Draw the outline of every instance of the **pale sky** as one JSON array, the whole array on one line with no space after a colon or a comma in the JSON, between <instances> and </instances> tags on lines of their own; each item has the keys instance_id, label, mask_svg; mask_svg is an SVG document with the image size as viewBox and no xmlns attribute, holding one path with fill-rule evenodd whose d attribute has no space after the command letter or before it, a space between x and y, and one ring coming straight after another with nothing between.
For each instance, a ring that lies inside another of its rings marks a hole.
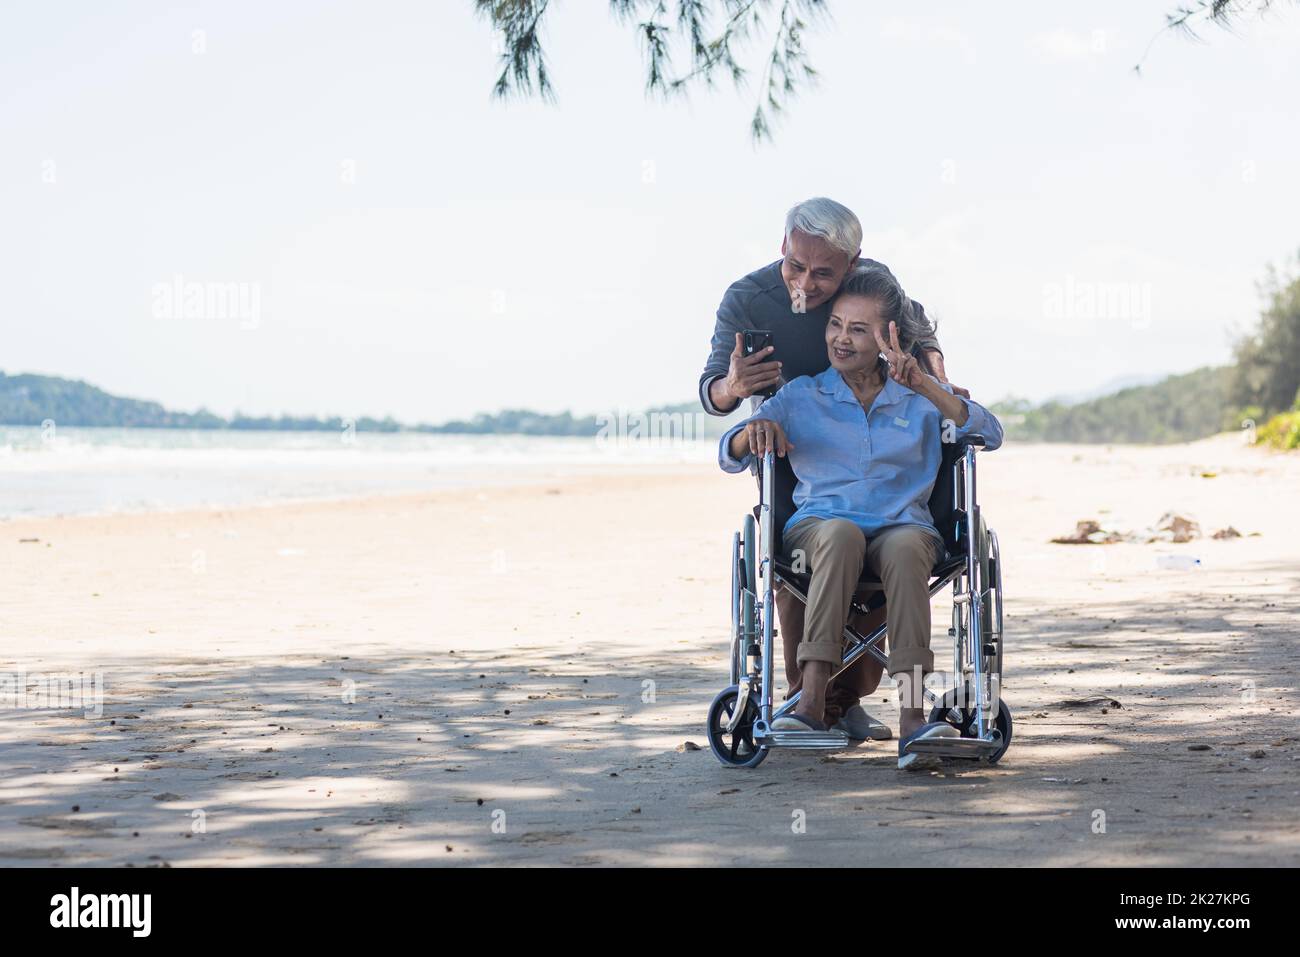
<instances>
[{"instance_id":1,"label":"pale sky","mask_svg":"<svg viewBox=\"0 0 1300 957\"><path fill-rule=\"evenodd\" d=\"M1231 34L1207 27L1200 45L1167 34L1152 46L1140 78L1131 70L1175 3L1158 0L983 5L830 0L834 19L805 36L822 83L795 100L772 145L753 148L746 128L756 93L721 90L672 107L645 100L642 58L630 28L613 23L602 0L559 3L546 33L559 104L498 104L488 97L497 69L491 33L466 0L7 4L0 13L0 250L5 290L2 370L67 376L183 410L392 416L432 422L510 407L585 413L692 399L722 292L734 279L778 257L784 210L808 195L829 195L854 208L866 227L865 254L885 262L937 319L951 377L983 399L1084 393L1121 378L1227 362L1230 328L1249 326L1259 312L1255 281L1300 248L1299 11L1288 6ZM155 287L179 277L194 283L241 283L260 295L257 319L156 317Z\"/></svg>"}]
</instances>

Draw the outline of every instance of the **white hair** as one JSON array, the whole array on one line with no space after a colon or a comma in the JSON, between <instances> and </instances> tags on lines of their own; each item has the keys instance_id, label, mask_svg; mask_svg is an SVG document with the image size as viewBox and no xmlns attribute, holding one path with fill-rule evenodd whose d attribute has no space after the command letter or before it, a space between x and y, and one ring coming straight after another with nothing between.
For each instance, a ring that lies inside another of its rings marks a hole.
<instances>
[{"instance_id":1,"label":"white hair","mask_svg":"<svg viewBox=\"0 0 1300 957\"><path fill-rule=\"evenodd\" d=\"M853 212L841 204L825 197L815 197L802 202L791 208L786 216L785 237L788 242L794 230L822 239L834 248L853 258L860 251L863 232L860 222Z\"/></svg>"}]
</instances>

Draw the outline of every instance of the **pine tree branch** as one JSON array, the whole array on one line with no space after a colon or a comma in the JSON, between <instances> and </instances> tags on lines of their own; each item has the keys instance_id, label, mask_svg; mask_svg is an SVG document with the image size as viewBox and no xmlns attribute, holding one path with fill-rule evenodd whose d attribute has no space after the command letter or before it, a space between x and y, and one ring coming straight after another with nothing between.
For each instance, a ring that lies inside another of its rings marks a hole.
<instances>
[{"instance_id":1,"label":"pine tree branch","mask_svg":"<svg viewBox=\"0 0 1300 957\"><path fill-rule=\"evenodd\" d=\"M494 98L504 100L516 95L531 96L534 92L544 100L551 102L556 100L540 38L542 21L547 11L550 0L475 0L476 13L486 18L501 35L504 43L504 49L501 55L502 71L493 86L492 94Z\"/></svg>"},{"instance_id":2,"label":"pine tree branch","mask_svg":"<svg viewBox=\"0 0 1300 957\"><path fill-rule=\"evenodd\" d=\"M718 78L729 78L737 89L743 88L749 74L739 52L766 32L774 0L609 0L614 19L633 26L645 59L646 95L666 99L687 95L694 87L715 88ZM556 99L539 34L550 0L475 0L475 11L490 22L503 39L502 70L493 88L494 99L537 94L550 101ZM751 132L755 142L771 139L770 116L780 113L805 85L811 85L816 76L802 43L809 21L826 11L827 0L781 0L770 51L766 57ZM688 66L679 73L673 66L678 57ZM712 20L721 20L716 31L711 26Z\"/></svg>"},{"instance_id":3,"label":"pine tree branch","mask_svg":"<svg viewBox=\"0 0 1300 957\"><path fill-rule=\"evenodd\" d=\"M1252 14L1263 18L1274 5L1275 0L1197 0L1189 5L1180 5L1167 15L1165 25L1152 37L1138 62L1133 68L1135 73L1140 73L1155 42L1168 33L1174 33L1194 42L1203 41L1197 27L1212 24L1234 34L1241 19Z\"/></svg>"}]
</instances>

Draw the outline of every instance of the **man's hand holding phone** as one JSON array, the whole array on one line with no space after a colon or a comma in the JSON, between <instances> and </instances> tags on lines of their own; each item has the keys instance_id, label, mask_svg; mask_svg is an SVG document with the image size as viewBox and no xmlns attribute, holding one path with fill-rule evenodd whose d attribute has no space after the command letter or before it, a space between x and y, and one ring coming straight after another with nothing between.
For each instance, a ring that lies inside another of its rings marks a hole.
<instances>
[{"instance_id":1,"label":"man's hand holding phone","mask_svg":"<svg viewBox=\"0 0 1300 957\"><path fill-rule=\"evenodd\" d=\"M775 347L769 344L750 355L746 355L744 334L737 332L736 344L730 359L729 370L725 380L725 388L728 395L738 400L759 394L773 394L781 383L781 363L770 359Z\"/></svg>"}]
</instances>

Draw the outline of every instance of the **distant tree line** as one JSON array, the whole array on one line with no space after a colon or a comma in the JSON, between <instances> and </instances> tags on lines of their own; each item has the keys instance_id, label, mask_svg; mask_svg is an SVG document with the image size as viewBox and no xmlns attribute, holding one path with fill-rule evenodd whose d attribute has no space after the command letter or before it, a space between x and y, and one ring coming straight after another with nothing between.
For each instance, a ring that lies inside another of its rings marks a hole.
<instances>
[{"instance_id":1,"label":"distant tree line","mask_svg":"<svg viewBox=\"0 0 1300 957\"><path fill-rule=\"evenodd\" d=\"M203 409L193 413L170 411L157 402L115 396L85 382L56 377L27 374L9 376L0 371L0 424L39 426L48 420L63 426L92 427L312 431L340 431L348 424L341 418L247 416L238 413L228 419ZM389 432L401 431L403 426L391 418L379 419L363 417L352 422L358 430Z\"/></svg>"},{"instance_id":2,"label":"distant tree line","mask_svg":"<svg viewBox=\"0 0 1300 957\"><path fill-rule=\"evenodd\" d=\"M1176 443L1202 438L1239 424L1227 410L1227 384L1233 371L1228 367L1209 367L1171 377L1151 385L1128 388L1109 395L1074 404L1052 401L1036 406L1024 400L1006 400L991 407L1003 422L1008 438L1030 441L1085 443Z\"/></svg>"},{"instance_id":3,"label":"distant tree line","mask_svg":"<svg viewBox=\"0 0 1300 957\"><path fill-rule=\"evenodd\" d=\"M435 426L419 426L418 431L434 433L491 434L503 433L548 436L593 436L599 431L596 416L575 417L567 410L558 414L546 414L524 409L512 409L493 414L480 414L467 421L458 420Z\"/></svg>"},{"instance_id":4,"label":"distant tree line","mask_svg":"<svg viewBox=\"0 0 1300 957\"><path fill-rule=\"evenodd\" d=\"M1048 402L1037 406L1023 400L1007 400L992 407L1002 418L1009 437L1028 441L1169 443L1198 439L1225 430L1249 429L1262 441L1281 448L1300 448L1300 260L1286 273L1270 268L1259 288L1265 304L1257 326L1236 341L1232 366L1205 368L1081 403Z\"/></svg>"},{"instance_id":5,"label":"distant tree line","mask_svg":"<svg viewBox=\"0 0 1300 957\"><path fill-rule=\"evenodd\" d=\"M1236 362L1228 383L1229 400L1236 409L1236 417L1241 421L1257 423L1259 440L1279 448L1290 449L1300 448L1300 254L1284 273L1270 267L1259 288L1266 304L1257 327L1239 339L1234 349Z\"/></svg>"},{"instance_id":6,"label":"distant tree line","mask_svg":"<svg viewBox=\"0 0 1300 957\"><path fill-rule=\"evenodd\" d=\"M48 420L61 426L94 427L292 431L341 431L350 425L360 432L408 432L438 434L521 434L543 436L595 436L601 428L597 416L576 416L567 411L552 415L518 408L439 424L406 425L390 417L379 419L364 416L351 421L341 417L253 416L237 413L228 419L203 409L193 413L170 411L157 402L115 396L85 382L35 374L7 375L0 371L0 425L39 426ZM665 412L700 411L696 405L686 403L654 410Z\"/></svg>"},{"instance_id":7,"label":"distant tree line","mask_svg":"<svg viewBox=\"0 0 1300 957\"><path fill-rule=\"evenodd\" d=\"M1288 273L1270 269L1260 287L1265 304L1257 327L1237 340L1232 366L1208 367L1083 402L1032 403L1015 399L993 404L1012 440L1087 443L1174 443L1202 438L1224 430L1251 429L1265 442L1283 448L1300 448L1300 255ZM601 429L600 417L513 409L435 425L405 425L393 419L235 415L228 419L202 409L194 413L172 412L158 403L115 396L84 382L30 374L7 376L0 371L0 424L39 426L48 419L65 426L307 431L340 431L350 425L361 432L410 432L440 434L517 434L543 436L595 436ZM688 402L646 411L690 416L701 411L696 403Z\"/></svg>"}]
</instances>

